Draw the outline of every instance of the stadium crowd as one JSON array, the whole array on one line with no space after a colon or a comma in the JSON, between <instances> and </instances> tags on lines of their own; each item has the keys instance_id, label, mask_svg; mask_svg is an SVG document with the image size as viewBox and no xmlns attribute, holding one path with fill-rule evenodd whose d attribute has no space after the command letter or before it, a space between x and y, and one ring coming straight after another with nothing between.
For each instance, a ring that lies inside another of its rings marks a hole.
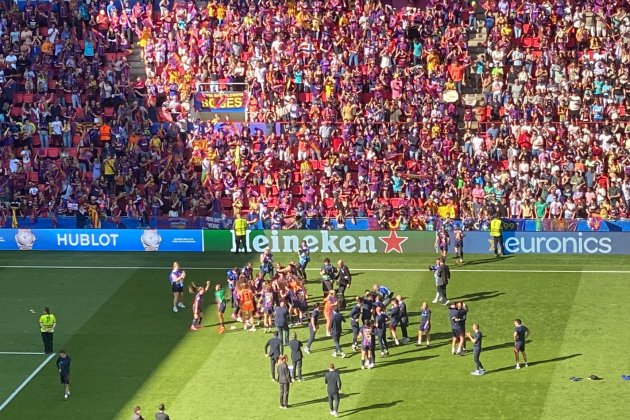
<instances>
[{"instance_id":1,"label":"stadium crowd","mask_svg":"<svg viewBox=\"0 0 630 420\"><path fill-rule=\"evenodd\" d=\"M526 1L432 1L428 7L394 9L377 1L261 1L159 2L159 9L139 3L56 1L4 7L0 14L0 62L2 166L0 176L3 227L10 217L10 208L31 219L90 211L94 227L104 217L116 221L125 216L140 218L247 214L250 221L262 220L267 228L301 228L306 217L336 218L338 226L355 217L372 217L384 229L425 229L435 217L486 221L497 211L504 217L539 218L626 218L630 204L630 129L627 122L630 20L627 2L590 0ZM248 121L265 123L251 126L233 123L225 117L202 122L190 99L202 99L205 92L246 91ZM146 65L146 77L132 82L127 56L136 45ZM467 41L484 27L488 34L483 53L470 56ZM483 100L471 107L460 101L464 92L482 93Z\"/></svg>"}]
</instances>

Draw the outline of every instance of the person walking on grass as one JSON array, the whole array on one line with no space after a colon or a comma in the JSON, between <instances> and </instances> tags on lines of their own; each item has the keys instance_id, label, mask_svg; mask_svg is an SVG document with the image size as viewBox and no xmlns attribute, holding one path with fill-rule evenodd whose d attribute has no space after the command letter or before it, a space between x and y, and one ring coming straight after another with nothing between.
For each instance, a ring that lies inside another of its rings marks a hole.
<instances>
[{"instance_id":1,"label":"person walking on grass","mask_svg":"<svg viewBox=\"0 0 630 420\"><path fill-rule=\"evenodd\" d=\"M291 350L291 356L293 368L293 380L302 381L302 364L303 356L302 351L303 345L301 341L297 339L297 334L293 332L292 338L289 342L289 346Z\"/></svg>"},{"instance_id":2,"label":"person walking on grass","mask_svg":"<svg viewBox=\"0 0 630 420\"><path fill-rule=\"evenodd\" d=\"M50 309L48 307L44 307L44 312L39 319L40 330L42 338L44 349L44 354L53 354L53 340L54 332L56 325L56 319L55 315L50 313Z\"/></svg>"},{"instance_id":3,"label":"person walking on grass","mask_svg":"<svg viewBox=\"0 0 630 420\"><path fill-rule=\"evenodd\" d=\"M184 284L184 280L186 276L186 272L183 270L181 270L178 262L174 262L172 270L169 276L169 280L171 284L171 287L173 295L173 306L172 311L176 313L180 309L186 308L182 301L183 300Z\"/></svg>"},{"instance_id":4,"label":"person walking on grass","mask_svg":"<svg viewBox=\"0 0 630 420\"><path fill-rule=\"evenodd\" d=\"M267 341L264 348L265 356L270 359L270 364L272 379L272 381L276 382L276 365L279 359L282 354L282 341L278 337L278 333L279 332L275 331L272 338Z\"/></svg>"},{"instance_id":5,"label":"person walking on grass","mask_svg":"<svg viewBox=\"0 0 630 420\"><path fill-rule=\"evenodd\" d=\"M278 381L280 388L280 408L284 409L288 409L288 404L289 390L290 386L293 382L287 363L287 355L281 355L278 360L277 372L278 376Z\"/></svg>"},{"instance_id":6,"label":"person walking on grass","mask_svg":"<svg viewBox=\"0 0 630 420\"><path fill-rule=\"evenodd\" d=\"M191 294L195 294L193 301L192 309L193 313L193 318L190 330L197 331L201 328L203 316L203 298L205 294L210 288L210 281L208 280L205 287L197 287L194 282L189 285L189 291Z\"/></svg>"},{"instance_id":7,"label":"person walking on grass","mask_svg":"<svg viewBox=\"0 0 630 420\"><path fill-rule=\"evenodd\" d=\"M526 326L522 325L522 321L519 319L515 319L514 322L515 327L513 335L514 341L514 352L516 364L516 369L520 369L522 367L520 365L519 354L522 354L524 363L524 367L528 367L527 357L525 350L525 341L528 336L529 338L530 332Z\"/></svg>"},{"instance_id":8,"label":"person walking on grass","mask_svg":"<svg viewBox=\"0 0 630 420\"><path fill-rule=\"evenodd\" d=\"M336 417L338 414L340 399L340 395L342 384L339 372L335 370L335 366L331 363L329 366L328 372L325 375L325 382L327 385L327 392L330 410L330 414Z\"/></svg>"},{"instance_id":9,"label":"person walking on grass","mask_svg":"<svg viewBox=\"0 0 630 420\"><path fill-rule=\"evenodd\" d=\"M217 315L219 323L218 331L221 335L225 330L224 319L224 315L226 308L226 303L225 292L221 284L217 284L215 287L214 297L215 295L215 301L217 305Z\"/></svg>"},{"instance_id":10,"label":"person walking on grass","mask_svg":"<svg viewBox=\"0 0 630 420\"><path fill-rule=\"evenodd\" d=\"M479 324L474 322L473 327L473 333L467 332L466 334L468 338L473 344L473 351L475 366L475 370L470 373L476 376L480 376L485 374L485 370L480 360L480 354L482 350L482 345L483 335L480 330Z\"/></svg>"},{"instance_id":11,"label":"person walking on grass","mask_svg":"<svg viewBox=\"0 0 630 420\"><path fill-rule=\"evenodd\" d=\"M333 310L331 318L331 334L335 349L332 354L333 357L341 356L343 359L347 356L342 350L340 343L341 336L342 332L342 323L345 322L345 318L340 314L336 305L333 306Z\"/></svg>"},{"instance_id":12,"label":"person walking on grass","mask_svg":"<svg viewBox=\"0 0 630 420\"><path fill-rule=\"evenodd\" d=\"M310 354L310 350L313 343L318 329L319 317L319 313L320 309L319 304L315 304L313 307L309 317L309 325L308 323L309 330L309 339L305 347L304 346L304 351L308 354Z\"/></svg>"},{"instance_id":13,"label":"person walking on grass","mask_svg":"<svg viewBox=\"0 0 630 420\"><path fill-rule=\"evenodd\" d=\"M64 399L67 400L70 395L70 373L71 359L65 350L60 350L59 355L56 361L56 365L60 375L60 381L64 388Z\"/></svg>"}]
</instances>

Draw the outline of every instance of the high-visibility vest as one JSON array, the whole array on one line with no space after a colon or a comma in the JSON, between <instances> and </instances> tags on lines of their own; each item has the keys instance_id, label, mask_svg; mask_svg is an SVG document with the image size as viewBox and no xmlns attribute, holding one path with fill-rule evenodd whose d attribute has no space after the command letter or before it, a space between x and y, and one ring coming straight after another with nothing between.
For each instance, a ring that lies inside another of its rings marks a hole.
<instances>
[{"instance_id":1,"label":"high-visibility vest","mask_svg":"<svg viewBox=\"0 0 630 420\"><path fill-rule=\"evenodd\" d=\"M501 219L496 218L496 219L491 220L490 225L490 235L494 237L502 236L501 235L501 227L502 223Z\"/></svg>"}]
</instances>

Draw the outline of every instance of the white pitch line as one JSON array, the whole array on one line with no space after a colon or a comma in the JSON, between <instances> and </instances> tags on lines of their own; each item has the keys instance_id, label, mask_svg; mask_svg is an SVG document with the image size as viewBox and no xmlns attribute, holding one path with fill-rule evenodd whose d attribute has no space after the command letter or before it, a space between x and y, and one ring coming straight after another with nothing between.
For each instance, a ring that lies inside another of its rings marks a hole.
<instances>
[{"instance_id":1,"label":"white pitch line","mask_svg":"<svg viewBox=\"0 0 630 420\"><path fill-rule=\"evenodd\" d=\"M56 354L52 353L25 379L22 383L0 406L0 412L11 402L28 383L41 371L44 367Z\"/></svg>"},{"instance_id":2,"label":"white pitch line","mask_svg":"<svg viewBox=\"0 0 630 420\"><path fill-rule=\"evenodd\" d=\"M0 352L0 355L43 355L46 353L40 352Z\"/></svg>"},{"instance_id":3,"label":"white pitch line","mask_svg":"<svg viewBox=\"0 0 630 420\"><path fill-rule=\"evenodd\" d=\"M575 273L598 274L630 274L630 270L551 270L517 269L451 269L452 272L464 273L468 272L507 273ZM121 266L66 266L44 265L37 266L19 265L8 265L6 266L0 266L0 268L17 269L48 269L71 270L97 269L104 270L158 270L162 271L171 269L171 267ZM360 271L375 272L428 272L428 269L402 268L395 269L389 268L358 268L352 267L353 271L362 272ZM229 270L232 266L224 267L184 267L185 270ZM320 271L320 268L307 268L308 271Z\"/></svg>"}]
</instances>

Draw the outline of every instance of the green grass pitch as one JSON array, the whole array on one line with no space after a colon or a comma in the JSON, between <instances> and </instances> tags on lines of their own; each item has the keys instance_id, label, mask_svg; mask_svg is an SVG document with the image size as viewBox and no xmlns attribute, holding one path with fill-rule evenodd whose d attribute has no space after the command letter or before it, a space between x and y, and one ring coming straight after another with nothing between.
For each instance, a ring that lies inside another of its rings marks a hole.
<instances>
[{"instance_id":1,"label":"green grass pitch","mask_svg":"<svg viewBox=\"0 0 630 420\"><path fill-rule=\"evenodd\" d=\"M208 294L202 331L190 332L191 310L172 313L170 288L167 279L171 262L177 259L188 272L187 280L225 282L225 270L232 265L242 266L250 255L134 253L125 254L53 253L1 253L0 352L42 352L37 319L43 307L49 305L58 318L54 349L65 348L73 359L71 399L64 401L53 358L0 413L0 419L129 419L133 405L142 405L144 418L150 419L161 402L174 420L211 419L330 418L322 375L331 360L341 369L343 387L339 417L360 418L443 419L462 414L475 418L523 418L570 419L594 416L607 419L620 418L630 409L629 384L619 377L630 372L627 354L630 344L626 318L630 296L630 258L621 256L516 256L499 260L487 256L467 255L469 263L457 268L452 262L453 277L448 289L449 297L466 299L470 309L468 325L478 321L485 336L482 360L488 373L482 377L471 376L473 358L451 356L448 343L450 328L446 309L433 304L432 347L419 349L412 344L391 348L389 358L377 358L375 370L360 370L360 355L350 352L350 334L342 336L348 359L331 358L332 342L321 329L311 355L304 355L305 381L291 386L288 410L279 410L278 386L270 381L268 361L262 351L269 334L227 330L222 336L217 333L215 306ZM433 259L432 255L393 255L354 255L344 258L355 275L349 294L360 293L374 283L382 283L405 296L412 317L411 334L417 331L419 305L434 298L434 280L426 267ZM0 355L0 404L45 360L43 355ZM515 371L511 344L513 318L520 317L532 333L527 349L530 367ZM309 282L310 295L319 297L322 288L315 281ZM317 268L324 255L314 254L310 268ZM307 340L307 328L295 328L300 339ZM280 255L275 259L283 264L296 256ZM590 373L604 378L601 382L585 380ZM586 378L580 382L568 381L571 376ZM191 296L187 294L185 303L190 307Z\"/></svg>"}]
</instances>

